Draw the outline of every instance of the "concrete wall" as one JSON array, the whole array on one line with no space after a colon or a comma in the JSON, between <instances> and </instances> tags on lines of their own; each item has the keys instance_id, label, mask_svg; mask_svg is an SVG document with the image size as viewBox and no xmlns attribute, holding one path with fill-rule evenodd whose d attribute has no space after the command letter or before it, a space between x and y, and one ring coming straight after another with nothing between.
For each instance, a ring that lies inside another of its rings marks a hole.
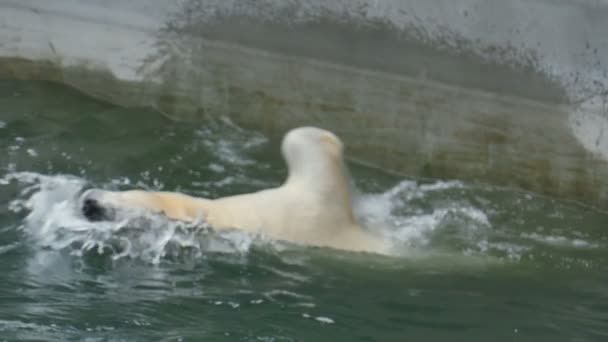
<instances>
[{"instance_id":1,"label":"concrete wall","mask_svg":"<svg viewBox=\"0 0 608 342\"><path fill-rule=\"evenodd\" d=\"M277 135L299 124L314 124L333 129L345 139L350 157L409 175L489 181L603 206L608 204L608 133L608 115L605 110L608 33L608 3L603 0L460 0L412 1L400 0L185 0L175 1L153 0L0 0L0 78L47 79L70 84L91 95L126 106L151 106L179 120L198 120L208 116L228 114L239 123Z\"/></svg>"}]
</instances>

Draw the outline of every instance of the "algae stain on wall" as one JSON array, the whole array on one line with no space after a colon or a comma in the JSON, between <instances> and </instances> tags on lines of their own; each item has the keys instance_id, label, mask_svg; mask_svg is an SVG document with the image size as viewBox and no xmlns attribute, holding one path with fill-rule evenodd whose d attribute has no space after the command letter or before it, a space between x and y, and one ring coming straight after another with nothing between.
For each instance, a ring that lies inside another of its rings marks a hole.
<instances>
[{"instance_id":1,"label":"algae stain on wall","mask_svg":"<svg viewBox=\"0 0 608 342\"><path fill-rule=\"evenodd\" d=\"M161 31L159 42L163 47L159 58L166 62L159 68L165 93L189 93L184 97L171 96L172 111L183 119L185 110L175 111L176 102L185 103L187 99L195 99L185 107L194 107L193 115L219 115L227 113L239 123L277 135L292 127L309 124L319 125L335 131L343 137L353 157L405 174L437 178L455 177L475 180L479 179L559 196L575 189L576 197L593 202L605 197L604 190L583 192L601 185L586 172L569 168L569 164L587 164L588 153L577 144L563 124L567 119L568 108L561 103L559 92L554 92L554 102L542 103L548 98L541 96L539 101L509 95L431 80L428 73L417 74L406 68L389 74L385 70L361 69L353 62L354 67L282 52L292 51L292 47L279 44L263 49L247 47L220 28L224 19L232 25L235 20L252 20L246 16L203 18L208 12L196 14L200 1L187 1L190 11ZM553 156L562 155L559 144L565 144L571 158L552 161ZM440 70L434 70L434 79L443 80ZM481 63L465 53L466 58L473 65ZM325 29L331 31L330 19L324 18ZM530 81L530 71L519 81ZM550 92L553 86L548 80L545 87ZM215 42L209 38L230 38ZM494 71L493 77L498 77L502 71ZM163 69L177 68L169 72ZM540 84L532 87L543 88Z\"/></svg>"}]
</instances>

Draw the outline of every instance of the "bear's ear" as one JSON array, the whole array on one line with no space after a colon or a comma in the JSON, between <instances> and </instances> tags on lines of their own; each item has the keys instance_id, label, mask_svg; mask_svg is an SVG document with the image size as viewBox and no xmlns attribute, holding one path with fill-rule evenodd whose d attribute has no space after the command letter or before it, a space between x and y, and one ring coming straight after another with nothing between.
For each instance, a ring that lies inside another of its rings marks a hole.
<instances>
[{"instance_id":1,"label":"bear's ear","mask_svg":"<svg viewBox=\"0 0 608 342\"><path fill-rule=\"evenodd\" d=\"M343 143L333 134L328 132L324 132L321 136L320 139L323 144L327 147L330 152L336 156L341 156L343 152Z\"/></svg>"}]
</instances>

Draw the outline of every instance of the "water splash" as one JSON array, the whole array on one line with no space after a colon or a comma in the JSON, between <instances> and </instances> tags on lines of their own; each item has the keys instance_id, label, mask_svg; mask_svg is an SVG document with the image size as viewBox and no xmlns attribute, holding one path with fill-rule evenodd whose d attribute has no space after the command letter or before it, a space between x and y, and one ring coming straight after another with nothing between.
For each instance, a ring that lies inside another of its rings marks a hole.
<instances>
[{"instance_id":1,"label":"water splash","mask_svg":"<svg viewBox=\"0 0 608 342\"><path fill-rule=\"evenodd\" d=\"M395 255L402 257L440 257L459 260L465 264L471 264L471 260L484 261L499 260L513 262L544 259L548 262L557 258L564 262L571 259L577 262L586 258L583 253L594 252L604 247L604 242L589 242L592 237L584 232L573 234L535 227L525 218L542 209L542 205L531 205L539 200L528 195L519 196L513 203L516 208L526 207L529 213L523 212L507 220L507 227L496 219L501 215L514 215L513 209L484 197L479 190L457 181L426 184L405 180L381 193L364 193L356 198L355 210L365 228L381 234L391 241ZM79 197L88 184L86 179L68 175L49 176L30 172L7 173L0 181L1 186L18 185L20 189L17 196L9 203L9 210L18 214L25 214L21 229L31 241L41 248L67 252L79 257L89 254L102 254L114 260L124 259L139 259L155 264L165 261L203 260L210 254L231 255L241 259L254 248L260 247L283 255L292 245L239 231L214 231L204 222L189 223L172 221L163 216L141 211L126 212L119 220L108 222L89 222L80 212ZM124 183L126 179L108 180L108 187ZM512 226L521 223L522 229Z\"/></svg>"},{"instance_id":2,"label":"water splash","mask_svg":"<svg viewBox=\"0 0 608 342\"><path fill-rule=\"evenodd\" d=\"M205 222L188 223L172 221L160 215L135 211L127 212L119 221L91 222L84 218L80 212L78 198L88 183L83 179L67 175L49 176L33 173L9 173L0 182L5 185L16 181L24 186L18 197L10 203L9 209L16 213L28 212L20 229L26 232L27 236L39 246L56 250L69 250L72 255L82 256L88 253L106 254L115 260L123 258L140 259L156 264L164 258L201 257L203 253L246 253L258 241L262 242L267 241L263 237L253 236L238 232L230 232L214 233Z\"/></svg>"},{"instance_id":3,"label":"water splash","mask_svg":"<svg viewBox=\"0 0 608 342\"><path fill-rule=\"evenodd\" d=\"M393 243L395 253L409 257L437 257L458 259L466 264L474 261L519 263L526 262L548 264L553 268L575 263L595 267L585 261L597 257L597 252L606 246L598 232L585 231L585 225L598 218L592 214L587 218L570 216L568 207L527 193L507 193L503 190L487 186L476 186L456 181L423 184L407 179L380 193L360 195L355 202L356 211L361 221L372 230L380 231ZM554 224L560 225L579 224L577 229L551 229ZM570 219L574 223L565 223Z\"/></svg>"},{"instance_id":4,"label":"water splash","mask_svg":"<svg viewBox=\"0 0 608 342\"><path fill-rule=\"evenodd\" d=\"M87 180L69 175L50 176L29 172L17 172L8 174L0 180L0 184L6 185L16 183L21 187L18 196L9 203L9 210L17 214L26 213L21 228L36 245L54 250L68 250L72 255L81 256L90 253L108 255L115 260L124 258L144 260L156 264L165 259L177 259L187 256L200 259L205 253L230 253L245 254L255 245L266 245L277 251L285 248L285 244L269 240L263 236L257 236L238 231L215 232L204 222L187 223L170 220L163 216L147 212L135 211L126 212L117 221L89 222L80 212L79 197L88 185ZM402 249L424 247L434 243L456 223L463 228L461 239L470 239L471 233L489 226L488 218L477 208L451 205L426 212L408 212L411 202L425 197L427 193L463 187L460 182L445 182L418 186L413 181L404 181L384 193L363 195L357 203L357 211L365 225L370 228L382 226L386 234ZM108 181L108 186L131 182L123 178Z\"/></svg>"},{"instance_id":5,"label":"water splash","mask_svg":"<svg viewBox=\"0 0 608 342\"><path fill-rule=\"evenodd\" d=\"M398 246L402 249L415 248L424 248L438 244L449 235L455 240L464 241L468 244L477 242L483 236L483 232L490 229L491 225L487 216L482 210L463 202L446 201L430 208L415 203L427 198L430 194L443 191L464 188L463 183L455 181L447 182L438 182L431 184L418 184L414 181L400 181L400 183L381 194L370 194L361 196L355 203L355 208L364 225L379 228Z\"/></svg>"}]
</instances>

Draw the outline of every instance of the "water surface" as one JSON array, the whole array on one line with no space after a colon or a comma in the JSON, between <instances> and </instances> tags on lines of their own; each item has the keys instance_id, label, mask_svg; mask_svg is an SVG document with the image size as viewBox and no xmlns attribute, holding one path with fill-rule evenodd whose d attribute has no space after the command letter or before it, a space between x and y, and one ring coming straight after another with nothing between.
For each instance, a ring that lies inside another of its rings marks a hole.
<instances>
[{"instance_id":1,"label":"water surface","mask_svg":"<svg viewBox=\"0 0 608 342\"><path fill-rule=\"evenodd\" d=\"M279 154L279 142L253 131L242 129L223 117L198 124L172 122L156 112L142 109L124 109L85 97L68 88L47 83L0 81L0 340L99 341L443 341L608 341L608 236L605 232L607 213L526 193L457 181L423 181L398 177L356 165L349 165L359 193L355 208L366 228L385 235L394 245L394 256L385 257L297 246L239 233L214 233L202 224L185 225L150 216L137 223L88 223L80 216L75 198L86 188L171 190L211 198L280 185L286 171Z\"/></svg>"}]
</instances>

